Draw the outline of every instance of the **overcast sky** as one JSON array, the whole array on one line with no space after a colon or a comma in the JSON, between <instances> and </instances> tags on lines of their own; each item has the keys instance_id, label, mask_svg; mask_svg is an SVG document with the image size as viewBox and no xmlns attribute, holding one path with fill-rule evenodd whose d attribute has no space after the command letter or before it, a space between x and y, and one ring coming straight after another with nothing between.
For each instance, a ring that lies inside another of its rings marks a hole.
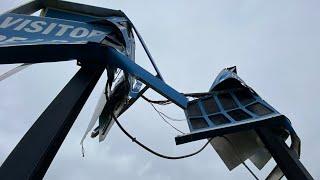
<instances>
[{"instance_id":1,"label":"overcast sky","mask_svg":"<svg viewBox=\"0 0 320 180\"><path fill-rule=\"evenodd\" d=\"M82 0L77 2L115 9L121 9L132 19L147 43L167 83L181 92L198 92L207 91L214 79L222 68L237 65L238 74L267 101L290 119L302 142L302 155L301 160L316 180L320 178L319 163L320 143L318 139L319 115L320 87L319 83L320 71L318 70L320 53L320 1L314 0L304 1L296 0L270 1L234 0L168 1L126 0ZM150 154L133 143L114 125L105 141L99 144L97 139L88 138L85 142L85 158L81 156L80 140L89 122L99 96L103 90L106 78L104 74L80 114L46 174L45 179L106 179L173 180L182 179L189 180L200 179L204 180L215 179L247 179L252 178L242 165L230 172L210 145L201 154L187 159L174 161L161 159ZM36 64L0 83L0 163L2 163L24 134L79 68L74 61L58 63ZM174 137L179 134L163 122L146 102L140 100L120 118L126 128L140 140L157 151L171 155L180 155L196 151L205 141L194 142L186 145L175 146ZM175 106L158 107L172 117L184 118L183 112ZM261 172L249 162L247 163L260 178L264 178L275 164L272 160ZM138 64L151 69L146 57L138 44L136 58ZM19 0L13 1L1 0L0 11L4 12L25 1ZM189 131L185 122L178 122L174 125L185 131ZM1 74L15 65L0 65ZM161 98L157 94L150 91L147 95L154 98Z\"/></svg>"}]
</instances>

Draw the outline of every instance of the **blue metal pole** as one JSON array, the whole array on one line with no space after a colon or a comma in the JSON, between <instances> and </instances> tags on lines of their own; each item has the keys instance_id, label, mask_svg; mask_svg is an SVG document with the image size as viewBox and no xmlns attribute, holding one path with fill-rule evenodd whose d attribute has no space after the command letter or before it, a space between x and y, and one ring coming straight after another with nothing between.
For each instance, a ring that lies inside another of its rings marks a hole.
<instances>
[{"instance_id":1,"label":"blue metal pole","mask_svg":"<svg viewBox=\"0 0 320 180\"><path fill-rule=\"evenodd\" d=\"M146 84L159 93L173 102L180 107L184 109L186 109L188 101L188 100L185 96L174 89L161 80L144 69L132 61L127 57L123 55L114 49L110 47L107 47L102 51L105 55L110 61L109 63L110 63L129 73L134 76L138 79Z\"/></svg>"}]
</instances>

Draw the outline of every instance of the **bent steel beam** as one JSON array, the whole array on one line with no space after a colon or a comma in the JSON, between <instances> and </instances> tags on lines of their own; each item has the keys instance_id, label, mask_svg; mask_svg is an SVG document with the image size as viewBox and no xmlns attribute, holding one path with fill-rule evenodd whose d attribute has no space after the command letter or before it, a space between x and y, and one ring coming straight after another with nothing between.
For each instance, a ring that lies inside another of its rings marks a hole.
<instances>
[{"instance_id":1,"label":"bent steel beam","mask_svg":"<svg viewBox=\"0 0 320 180\"><path fill-rule=\"evenodd\" d=\"M175 90L157 77L153 75L137 64L135 63L125 56L118 52L114 49L110 47L105 47L105 51L102 51L107 59L113 60L108 63L110 63L119 68L129 73L138 79L146 84L159 93L172 101L181 108L186 109L188 101L188 100L185 96Z\"/></svg>"},{"instance_id":2,"label":"bent steel beam","mask_svg":"<svg viewBox=\"0 0 320 180\"><path fill-rule=\"evenodd\" d=\"M91 43L93 44L67 44L45 45L14 46L4 47L0 47L0 64L21 63L32 63L55 62L68 60L77 59L86 63L87 64L100 62L102 64L111 64L122 69L127 72L134 76L140 80L165 97L169 99L175 103L175 104L184 109L187 107L188 99L183 95L168 85L157 77L153 75L132 61L128 58L112 48L107 46L101 46ZM92 62L88 61L83 59L92 59ZM36 49L38 53L33 53Z\"/></svg>"},{"instance_id":3,"label":"bent steel beam","mask_svg":"<svg viewBox=\"0 0 320 180\"><path fill-rule=\"evenodd\" d=\"M28 131L7 158L0 168L0 179L5 180L41 179L43 177L60 147L82 108L102 73L104 68L98 66L92 67L82 67L77 73L57 96L46 109Z\"/></svg>"},{"instance_id":4,"label":"bent steel beam","mask_svg":"<svg viewBox=\"0 0 320 180\"><path fill-rule=\"evenodd\" d=\"M7 13L1 16L2 23L0 25L0 34L3 34L0 38L0 64L23 63L38 63L64 61L76 59L86 64L96 63L113 65L123 70L136 77L162 95L169 99L185 110L188 101L186 97L169 86L166 83L150 73L116 50L109 46L102 44L102 41L106 38L107 34L113 31L112 27L80 22L57 19L52 18L34 17ZM25 27L29 22L31 27ZM39 24L44 26L40 28Z\"/></svg>"},{"instance_id":5,"label":"bent steel beam","mask_svg":"<svg viewBox=\"0 0 320 180\"><path fill-rule=\"evenodd\" d=\"M28 63L37 63L56 62L73 60L77 59L80 61L88 61L83 59L89 58L91 63L97 63L100 56L98 56L98 44L93 43L89 44L48 44L28 45L14 46L0 47L0 64Z\"/></svg>"}]
</instances>

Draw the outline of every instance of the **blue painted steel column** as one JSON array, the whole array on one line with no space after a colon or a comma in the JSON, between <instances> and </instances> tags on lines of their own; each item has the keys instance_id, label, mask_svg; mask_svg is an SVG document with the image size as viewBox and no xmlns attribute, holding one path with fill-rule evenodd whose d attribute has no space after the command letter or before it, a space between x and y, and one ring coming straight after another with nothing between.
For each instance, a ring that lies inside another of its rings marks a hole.
<instances>
[{"instance_id":1,"label":"blue painted steel column","mask_svg":"<svg viewBox=\"0 0 320 180\"><path fill-rule=\"evenodd\" d=\"M159 93L173 102L177 105L184 109L186 109L188 101L188 99L183 95L168 85L163 81L153 75L132 61L127 57L123 55L114 49L110 47L108 47L103 51L108 59L108 63L110 63L129 73L134 76L138 79L146 84Z\"/></svg>"}]
</instances>

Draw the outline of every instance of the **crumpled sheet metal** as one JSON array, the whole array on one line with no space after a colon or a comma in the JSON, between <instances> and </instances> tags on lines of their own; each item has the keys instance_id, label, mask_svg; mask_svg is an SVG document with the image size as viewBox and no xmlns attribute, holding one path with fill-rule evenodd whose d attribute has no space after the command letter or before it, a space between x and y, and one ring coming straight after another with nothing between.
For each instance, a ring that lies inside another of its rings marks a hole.
<instances>
[{"instance_id":1,"label":"crumpled sheet metal","mask_svg":"<svg viewBox=\"0 0 320 180\"><path fill-rule=\"evenodd\" d=\"M125 106L129 99L129 94L134 84L135 80L132 76L127 73L123 73L119 79L114 79L117 69L115 69L111 66L107 67L108 76L108 80L104 91L100 97L97 105L90 122L81 141L81 145L88 133L92 130L97 120L100 124L92 131L91 137L99 136L99 142L103 141L106 137L111 128L114 123L111 114L112 112L117 118L121 111ZM113 46L116 50L128 57L133 61L135 60L135 44L133 34L129 22L125 18L121 17L107 17L109 18L94 21L90 23L97 24L111 24L119 29L121 36L122 41L116 39L116 37L109 36L101 43L109 46ZM113 81L115 83L113 86Z\"/></svg>"},{"instance_id":2,"label":"crumpled sheet metal","mask_svg":"<svg viewBox=\"0 0 320 180\"><path fill-rule=\"evenodd\" d=\"M255 132L252 130L248 131L235 133L213 138L210 143L224 162L230 171L236 167L246 160L249 159L255 164L257 168L262 169L266 162L270 160L271 156L264 148L262 143Z\"/></svg>"},{"instance_id":3,"label":"crumpled sheet metal","mask_svg":"<svg viewBox=\"0 0 320 180\"><path fill-rule=\"evenodd\" d=\"M227 166L230 171L248 159L259 169L261 170L265 165L272 157L254 130L247 131L229 134L222 136L213 138L210 143ZM210 91L222 90L226 86L241 86L250 89L250 91L256 94L254 90L247 85L237 74L236 67L230 67L222 70L217 77L211 86ZM291 135L291 144L290 149L295 152L300 156L300 140L293 130L284 130ZM267 178L271 180L282 178L283 174L277 165L272 171Z\"/></svg>"},{"instance_id":4,"label":"crumpled sheet metal","mask_svg":"<svg viewBox=\"0 0 320 180\"><path fill-rule=\"evenodd\" d=\"M249 158L258 169L262 169L266 163L270 160L271 156L268 151L265 150L261 141L253 129L249 131L241 132L230 134L225 135L222 137L216 137L211 140L211 144L230 171L236 167ZM226 84L227 80L232 84L227 84L228 87L233 85L238 86L242 86L247 88L254 92L237 74L236 67L229 67L231 68L226 68L221 71L211 86L209 91L222 90Z\"/></svg>"}]
</instances>

